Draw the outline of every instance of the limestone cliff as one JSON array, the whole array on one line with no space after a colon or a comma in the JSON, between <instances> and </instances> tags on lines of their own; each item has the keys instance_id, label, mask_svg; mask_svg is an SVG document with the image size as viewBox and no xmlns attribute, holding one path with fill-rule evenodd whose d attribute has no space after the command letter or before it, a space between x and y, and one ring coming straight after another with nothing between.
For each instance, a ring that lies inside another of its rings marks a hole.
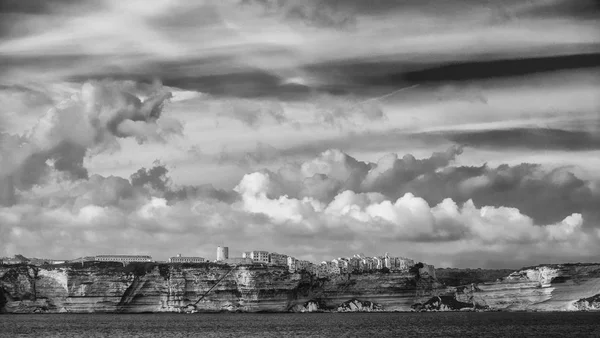
<instances>
[{"instance_id":1,"label":"limestone cliff","mask_svg":"<svg viewBox=\"0 0 600 338\"><path fill-rule=\"evenodd\" d=\"M345 274L320 279L308 273L289 273L285 267L255 265L233 266L212 264L176 264L172 265L149 263L124 265L117 263L101 263L87 262L83 264L38 267L26 265L0 266L0 312L11 313L55 312L123 312L128 313L151 312L200 312L221 311L266 312L366 311L515 310L595 310L600 292L600 264L549 265L523 269L495 281L480 281L464 285L444 285L432 277L397 272L385 273Z\"/></svg>"},{"instance_id":2,"label":"limestone cliff","mask_svg":"<svg viewBox=\"0 0 600 338\"><path fill-rule=\"evenodd\" d=\"M99 263L87 262L83 264L38 267L25 265L0 267L0 311L11 313L52 312L124 312L128 313L147 312L199 312L216 311L271 312L294 311L334 311L344 302L355 299L373 302L387 310L400 310L409 311L413 302L430 297L432 289L440 289L434 281L417 283L414 275L407 273L346 274L327 278L318 278L308 273L289 273L286 267L251 265L233 267L209 263L203 264L156 264L152 263L123 265L118 263Z\"/></svg>"},{"instance_id":3,"label":"limestone cliff","mask_svg":"<svg viewBox=\"0 0 600 338\"><path fill-rule=\"evenodd\" d=\"M446 291L441 298L432 297L429 301L423 304L416 304L415 310L475 310L480 309L518 311L562 311L593 310L596 305L594 296L600 293L600 264L553 264L524 268L495 281L475 283L459 286L447 286Z\"/></svg>"}]
</instances>

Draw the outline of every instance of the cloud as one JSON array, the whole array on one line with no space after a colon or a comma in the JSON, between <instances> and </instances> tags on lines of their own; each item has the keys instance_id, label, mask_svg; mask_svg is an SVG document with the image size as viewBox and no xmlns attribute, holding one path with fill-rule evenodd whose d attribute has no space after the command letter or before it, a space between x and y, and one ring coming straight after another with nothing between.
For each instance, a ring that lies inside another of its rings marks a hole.
<instances>
[{"instance_id":1,"label":"cloud","mask_svg":"<svg viewBox=\"0 0 600 338\"><path fill-rule=\"evenodd\" d=\"M83 163L88 152L99 152L114 145L118 138L136 137L140 143L147 138L157 137L159 133L181 132L168 124L164 131L157 122L160 121L164 103L170 97L170 93L163 91L159 86L146 91L147 98L143 100L125 89L130 83L118 83L107 81L84 83L80 93L50 109L26 135L4 135L1 149L2 167L0 174L3 194L2 205L13 205L15 198L14 189L23 190L41 182L50 170L56 170L73 179L84 179L88 177L88 172Z\"/></svg>"},{"instance_id":2,"label":"cloud","mask_svg":"<svg viewBox=\"0 0 600 338\"><path fill-rule=\"evenodd\" d=\"M258 128L260 124L267 122L275 123L279 125L286 124L291 122L285 114L283 106L279 103L275 101L254 101L248 100L236 99L234 100L227 100L218 103L219 107L217 108L218 112L217 116L221 117L222 116L241 121L245 125L254 128Z\"/></svg>"},{"instance_id":3,"label":"cloud","mask_svg":"<svg viewBox=\"0 0 600 338\"><path fill-rule=\"evenodd\" d=\"M137 187L145 189L149 195L162 198L166 201L171 202L175 200L186 200L196 198L211 199L219 201L226 201L231 202L237 199L237 194L227 191L219 189L215 189L212 185L208 184L197 186L192 186L188 185L180 186L173 184L171 179L168 175L169 171L166 166L155 160L153 167L149 169L143 168L140 169L130 176L131 183L133 187Z\"/></svg>"},{"instance_id":4,"label":"cloud","mask_svg":"<svg viewBox=\"0 0 600 338\"><path fill-rule=\"evenodd\" d=\"M575 151L600 149L600 137L594 132L582 130L569 130L550 128L515 128L509 129L444 132L435 134L454 142L472 147L479 147L497 149L507 149L511 148L539 150L546 149L546 150L553 149ZM589 121L587 127L581 126L584 129L594 128L594 121ZM596 128L600 127L600 117L599 122Z\"/></svg>"},{"instance_id":5,"label":"cloud","mask_svg":"<svg viewBox=\"0 0 600 338\"><path fill-rule=\"evenodd\" d=\"M324 125L331 127L343 128L346 124L357 126L362 123L382 120L386 120L386 116L379 104L374 100L362 100L360 101L355 98L329 95L322 95L316 98L314 120L317 124Z\"/></svg>"},{"instance_id":6,"label":"cloud","mask_svg":"<svg viewBox=\"0 0 600 338\"><path fill-rule=\"evenodd\" d=\"M338 1L303 1L303 2L283 0L283 1L243 0L239 3L244 7L250 5L260 7L265 15L275 15L285 22L301 23L313 27L339 29L349 29L354 27L357 21L356 14L348 7Z\"/></svg>"},{"instance_id":7,"label":"cloud","mask_svg":"<svg viewBox=\"0 0 600 338\"><path fill-rule=\"evenodd\" d=\"M467 190L490 186L486 179L476 180L477 167L467 176L454 176L443 172L470 169L450 166L451 160L461 152L460 148L452 148L423 159L390 157L375 163L361 162L339 151L329 151L309 162L286 165L276 172L264 170L245 175L231 192L205 187L183 187L173 184L164 165L157 163L150 169L140 169L128 179L95 175L76 181L55 180L23 193L18 204L0 208L0 236L9 243L0 253L23 252L39 256L53 255L68 258L93 253L113 253L121 245L128 245L131 253L173 252L174 242L179 250L211 258L216 243L227 243L234 252L257 249L280 251L307 259L318 260L361 252L377 254L381 251L427 259L430 263L461 264L467 262L482 266L498 264L492 257L509 259L516 249L521 253L521 262L530 262L541 255L562 261L570 259L586 259L595 256L600 239L595 228L586 226L586 213L572 212L555 221L542 223L523 213L521 207L477 205L477 194L463 202L448 197L434 204L410 191L394 198L380 191L359 191L367 185L369 174L378 179L420 181L423 176L452 177ZM540 176L539 180L564 190L578 187L576 178L561 170ZM531 172L529 167L494 169L507 183ZM481 251L480 260L466 260L465 252ZM343 182L332 190L319 188L322 183ZM587 255L572 252L565 248L574 246L586 251ZM384 175L391 170L394 175Z\"/></svg>"},{"instance_id":8,"label":"cloud","mask_svg":"<svg viewBox=\"0 0 600 338\"><path fill-rule=\"evenodd\" d=\"M267 143L261 142L257 142L255 148L250 151L228 151L224 149L215 157L203 154L193 147L192 153L195 153L198 157L210 160L216 160L218 164L222 165L229 164L233 164L243 168L254 168L260 165L264 165L273 162L284 160L284 158L280 150Z\"/></svg>"},{"instance_id":9,"label":"cloud","mask_svg":"<svg viewBox=\"0 0 600 338\"><path fill-rule=\"evenodd\" d=\"M591 66L599 43L594 20L598 17L597 12L580 9L588 7L566 1L527 4L511 1L498 5L473 1L450 1L441 5L431 2L379 1L368 6L356 1L259 1L207 3L159 2L150 7L141 2L122 3L114 1L100 1L89 4L66 2L50 5L34 3L24 12L23 7L10 9L2 18L8 28L0 42L0 72L7 81L59 81L110 76L133 79L161 78L166 85L227 97L304 97L315 92L372 94L370 90L385 93L413 82L452 80L452 76L439 76L450 63L463 62L463 68L449 72L464 77L472 77L472 71L484 67L484 71L507 72L503 67L486 67L478 62L512 62L525 72L550 62L541 70L570 68L575 64ZM505 12L502 7L516 14L519 19L498 23L495 17ZM303 79L304 85L290 85L290 79ZM543 57L539 60L527 60L528 57ZM344 50L333 55L330 50ZM562 44L556 45L557 35Z\"/></svg>"},{"instance_id":10,"label":"cloud","mask_svg":"<svg viewBox=\"0 0 600 338\"><path fill-rule=\"evenodd\" d=\"M290 223L316 235L322 225L339 232L357 232L367 236L377 236L380 240L384 235L389 240L428 242L433 241L455 241L464 240L471 241L484 245L503 243L512 244L532 244L542 242L577 240L580 236L584 236L582 229L582 214L575 213L556 223L543 226L536 225L532 219L522 214L515 208L485 206L477 209L471 199L459 207L452 199L445 199L433 208L423 199L408 193L394 201L378 193L356 193L349 191L342 191L328 205L310 197L295 199L284 195L277 198L269 197L273 183L269 175L264 173L253 173L245 176L235 190L242 195L242 202L237 206L248 212L267 215L272 221L283 226L291 226Z\"/></svg>"},{"instance_id":11,"label":"cloud","mask_svg":"<svg viewBox=\"0 0 600 338\"><path fill-rule=\"evenodd\" d=\"M339 194L347 190L357 193L378 193L394 201L409 193L423 199L431 205L438 205L448 197L457 203L471 202L479 208L486 206L515 208L532 219L538 224L553 224L577 212L584 216L586 226L596 227L600 216L595 206L600 202L600 182L580 178L565 167L545 170L541 165L526 163L512 166L504 164L494 167L485 165L472 167L452 165L454 161L463 151L462 147L454 146L443 152L437 152L426 158L420 160L409 154L400 157L395 154L385 155L375 163L359 161L339 150L327 150L314 159L301 162L292 162L276 170L261 170L270 180L265 194L275 199L284 196L297 199L310 198L323 203L329 203Z\"/></svg>"}]
</instances>

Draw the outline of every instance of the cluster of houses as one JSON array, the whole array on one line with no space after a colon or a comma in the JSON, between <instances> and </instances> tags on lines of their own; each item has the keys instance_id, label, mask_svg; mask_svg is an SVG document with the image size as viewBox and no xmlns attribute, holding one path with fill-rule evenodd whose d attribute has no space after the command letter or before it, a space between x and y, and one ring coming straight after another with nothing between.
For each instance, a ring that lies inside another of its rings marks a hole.
<instances>
[{"instance_id":1,"label":"cluster of houses","mask_svg":"<svg viewBox=\"0 0 600 338\"><path fill-rule=\"evenodd\" d=\"M319 277L323 277L333 275L351 273L360 273L365 272L387 270L391 272L395 271L400 272L407 272L415 264L414 260L407 258L390 256L386 253L384 256L369 257L362 254L356 254L351 257L341 257L328 261L324 261L318 264L313 263L308 261L298 260L293 257L288 257L288 267L291 272L304 270L310 272ZM435 269L433 265L424 264L419 270L420 274L427 274L435 278Z\"/></svg>"},{"instance_id":2,"label":"cluster of houses","mask_svg":"<svg viewBox=\"0 0 600 338\"><path fill-rule=\"evenodd\" d=\"M362 254L356 254L351 257L341 257L316 264L310 261L297 259L291 256L262 250L243 252L242 257L229 257L229 247L217 247L217 258L214 263L239 265L254 264L261 264L277 266L286 266L290 272L307 271L319 277L352 273L358 273L382 270L395 271L407 271L416 264L413 260L408 258L389 256L387 252L384 256L368 257ZM147 255L107 255L87 256L67 261L34 259L29 259L17 254L14 258L2 258L1 264L17 264L26 263L36 265L70 263L93 261L130 263L135 262L153 262L152 257ZM169 258L168 263L201 263L208 262L206 258L193 256L185 256L179 255ZM424 264L419 269L420 275L427 274L435 278L435 270L433 265Z\"/></svg>"},{"instance_id":3,"label":"cluster of houses","mask_svg":"<svg viewBox=\"0 0 600 338\"><path fill-rule=\"evenodd\" d=\"M235 257L231 258L227 255L229 251L227 247L218 247L217 252L217 263L237 264L264 264L278 266L287 266L290 272L303 271L310 272L319 277L325 277L331 275L351 273L360 273L387 269L389 271L407 271L415 264L414 260L407 258L390 256L387 252L384 256L368 257L363 254L356 254L352 257L340 257L330 261L326 261L316 264L310 261L297 259L294 257L279 253L264 251L255 251L243 252L242 257ZM419 269L420 274L427 274L435 278L435 269L433 265L424 264ZM223 252L227 252L224 256Z\"/></svg>"}]
</instances>

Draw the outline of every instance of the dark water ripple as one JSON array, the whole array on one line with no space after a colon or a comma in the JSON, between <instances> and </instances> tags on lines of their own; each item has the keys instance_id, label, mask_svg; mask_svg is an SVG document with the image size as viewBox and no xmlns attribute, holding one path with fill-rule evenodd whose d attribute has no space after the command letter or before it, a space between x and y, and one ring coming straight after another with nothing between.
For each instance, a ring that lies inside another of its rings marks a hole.
<instances>
[{"instance_id":1,"label":"dark water ripple","mask_svg":"<svg viewBox=\"0 0 600 338\"><path fill-rule=\"evenodd\" d=\"M494 312L490 313L368 313L246 314L196 314L192 315L174 314L72 314L34 315L0 315L0 337L419 337L561 337L600 337L600 313L587 312L583 313L516 313Z\"/></svg>"}]
</instances>

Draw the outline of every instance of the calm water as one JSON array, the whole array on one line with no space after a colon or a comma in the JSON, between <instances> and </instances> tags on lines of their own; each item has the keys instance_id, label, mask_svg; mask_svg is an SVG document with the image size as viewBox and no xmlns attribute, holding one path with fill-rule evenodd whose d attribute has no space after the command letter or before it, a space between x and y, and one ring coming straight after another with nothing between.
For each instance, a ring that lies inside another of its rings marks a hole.
<instances>
[{"instance_id":1,"label":"calm water","mask_svg":"<svg viewBox=\"0 0 600 338\"><path fill-rule=\"evenodd\" d=\"M600 337L600 313L513 313L492 312L488 313L378 313L266 314L196 314L192 315L174 314L104 314L0 315L0 337L103 337L107 336L164 337L359 337L414 337L418 336L435 337L459 336L464 337L497 337L501 336L522 337Z\"/></svg>"}]
</instances>

